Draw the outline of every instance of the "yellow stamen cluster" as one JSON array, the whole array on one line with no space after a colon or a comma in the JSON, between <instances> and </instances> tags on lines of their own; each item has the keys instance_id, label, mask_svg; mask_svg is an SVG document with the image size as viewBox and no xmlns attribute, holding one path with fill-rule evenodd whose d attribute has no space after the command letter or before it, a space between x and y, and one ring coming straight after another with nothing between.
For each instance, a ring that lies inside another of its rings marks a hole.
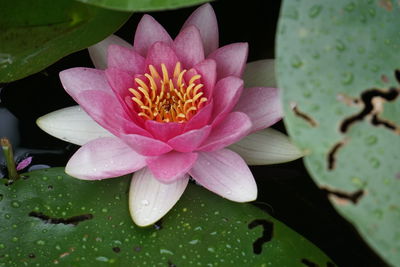
<instances>
[{"instance_id":1,"label":"yellow stamen cluster","mask_svg":"<svg viewBox=\"0 0 400 267\"><path fill-rule=\"evenodd\" d=\"M139 109L138 115L146 119L161 122L185 122L195 115L198 110L202 107L208 98L203 97L204 92L202 90L203 84L199 82L201 75L197 74L193 75L188 82L184 76L187 71L186 69L181 70L181 65L179 61L175 66L173 76L169 76L168 71L165 64L161 64L162 78L153 65L148 65L150 73L143 74L147 79L134 78L138 88L128 88L133 95L132 100L138 105Z\"/></svg>"}]
</instances>

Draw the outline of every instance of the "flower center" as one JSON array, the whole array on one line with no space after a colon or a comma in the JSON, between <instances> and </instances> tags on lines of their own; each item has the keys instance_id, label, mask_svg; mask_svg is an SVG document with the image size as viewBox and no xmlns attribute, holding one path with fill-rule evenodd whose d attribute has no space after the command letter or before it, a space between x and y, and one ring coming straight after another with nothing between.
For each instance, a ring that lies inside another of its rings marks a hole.
<instances>
[{"instance_id":1,"label":"flower center","mask_svg":"<svg viewBox=\"0 0 400 267\"><path fill-rule=\"evenodd\" d=\"M134 78L138 88L128 88L133 95L132 100L137 104L138 110L138 115L146 119L161 122L177 122L182 123L187 121L198 112L207 100L202 89L204 85L200 83L201 75L198 74L190 75L186 69L181 70L181 62L176 63L173 74L171 78L165 64L161 63L162 77L153 65L148 66L150 73L144 74L145 78Z\"/></svg>"}]
</instances>

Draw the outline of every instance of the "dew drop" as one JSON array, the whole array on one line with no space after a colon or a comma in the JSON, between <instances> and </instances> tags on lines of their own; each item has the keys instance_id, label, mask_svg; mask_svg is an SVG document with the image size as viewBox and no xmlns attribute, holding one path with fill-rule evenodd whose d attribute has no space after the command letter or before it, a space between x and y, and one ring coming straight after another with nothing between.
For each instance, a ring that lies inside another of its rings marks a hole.
<instances>
[{"instance_id":1,"label":"dew drop","mask_svg":"<svg viewBox=\"0 0 400 267\"><path fill-rule=\"evenodd\" d=\"M293 8L294 9L286 10L285 9L285 14L284 12L283 16L294 20L297 20L299 16L299 13L297 9Z\"/></svg>"},{"instance_id":2,"label":"dew drop","mask_svg":"<svg viewBox=\"0 0 400 267\"><path fill-rule=\"evenodd\" d=\"M357 186L361 187L365 184L364 183L359 177L352 177L351 180L352 183Z\"/></svg>"},{"instance_id":3,"label":"dew drop","mask_svg":"<svg viewBox=\"0 0 400 267\"><path fill-rule=\"evenodd\" d=\"M315 5L311 7L309 11L309 17L313 18L317 17L320 13L322 9L322 6L320 5Z\"/></svg>"},{"instance_id":4,"label":"dew drop","mask_svg":"<svg viewBox=\"0 0 400 267\"><path fill-rule=\"evenodd\" d=\"M196 244L200 241L196 239L194 240L189 241L189 244L195 245Z\"/></svg>"},{"instance_id":5,"label":"dew drop","mask_svg":"<svg viewBox=\"0 0 400 267\"><path fill-rule=\"evenodd\" d=\"M378 219L382 219L383 215L383 214L382 210L377 209L373 211L373 213Z\"/></svg>"},{"instance_id":6,"label":"dew drop","mask_svg":"<svg viewBox=\"0 0 400 267\"><path fill-rule=\"evenodd\" d=\"M345 85L350 85L353 81L354 77L353 73L349 72L345 72L347 73L343 73L342 76L342 84Z\"/></svg>"},{"instance_id":7,"label":"dew drop","mask_svg":"<svg viewBox=\"0 0 400 267\"><path fill-rule=\"evenodd\" d=\"M41 240L39 240L35 242L37 243L35 244L40 245L45 245L45 241Z\"/></svg>"},{"instance_id":8,"label":"dew drop","mask_svg":"<svg viewBox=\"0 0 400 267\"><path fill-rule=\"evenodd\" d=\"M19 240L18 237L13 237L12 240L13 242L17 242Z\"/></svg>"},{"instance_id":9,"label":"dew drop","mask_svg":"<svg viewBox=\"0 0 400 267\"><path fill-rule=\"evenodd\" d=\"M160 249L160 254L166 254L173 255L175 254L171 251L166 249Z\"/></svg>"},{"instance_id":10,"label":"dew drop","mask_svg":"<svg viewBox=\"0 0 400 267\"><path fill-rule=\"evenodd\" d=\"M11 214L6 213L5 216L4 214L5 219L10 219L11 218Z\"/></svg>"},{"instance_id":11,"label":"dew drop","mask_svg":"<svg viewBox=\"0 0 400 267\"><path fill-rule=\"evenodd\" d=\"M5 247L6 246L2 243L0 243L0 249L4 249Z\"/></svg>"},{"instance_id":12,"label":"dew drop","mask_svg":"<svg viewBox=\"0 0 400 267\"><path fill-rule=\"evenodd\" d=\"M149 205L149 201L147 200L142 200L141 203L143 206L148 206Z\"/></svg>"},{"instance_id":13,"label":"dew drop","mask_svg":"<svg viewBox=\"0 0 400 267\"><path fill-rule=\"evenodd\" d=\"M96 260L102 262L107 262L110 260L108 258L103 256L98 256L100 257L96 257Z\"/></svg>"},{"instance_id":14,"label":"dew drop","mask_svg":"<svg viewBox=\"0 0 400 267\"><path fill-rule=\"evenodd\" d=\"M20 203L17 201L12 201L11 206L15 208L19 208L20 207Z\"/></svg>"},{"instance_id":15,"label":"dew drop","mask_svg":"<svg viewBox=\"0 0 400 267\"><path fill-rule=\"evenodd\" d=\"M371 166L374 168L378 168L380 165L380 161L376 158L371 158L370 161Z\"/></svg>"},{"instance_id":16,"label":"dew drop","mask_svg":"<svg viewBox=\"0 0 400 267\"><path fill-rule=\"evenodd\" d=\"M295 68L300 68L303 64L303 63L300 58L301 57L296 56L292 58L291 62L291 66Z\"/></svg>"},{"instance_id":17,"label":"dew drop","mask_svg":"<svg viewBox=\"0 0 400 267\"><path fill-rule=\"evenodd\" d=\"M104 213L108 212L108 209L107 208L103 208L100 210Z\"/></svg>"},{"instance_id":18,"label":"dew drop","mask_svg":"<svg viewBox=\"0 0 400 267\"><path fill-rule=\"evenodd\" d=\"M335 45L336 49L340 52L344 52L342 51L346 50L346 47L343 41L341 40L336 40L336 47Z\"/></svg>"},{"instance_id":19,"label":"dew drop","mask_svg":"<svg viewBox=\"0 0 400 267\"><path fill-rule=\"evenodd\" d=\"M310 55L315 59L319 59L320 57L320 53L315 51Z\"/></svg>"},{"instance_id":20,"label":"dew drop","mask_svg":"<svg viewBox=\"0 0 400 267\"><path fill-rule=\"evenodd\" d=\"M368 136L365 140L365 144L369 146L376 144L378 139L376 136L370 135L372 136Z\"/></svg>"},{"instance_id":21,"label":"dew drop","mask_svg":"<svg viewBox=\"0 0 400 267\"><path fill-rule=\"evenodd\" d=\"M216 252L214 251L216 250L212 247L208 247L207 250L212 253Z\"/></svg>"},{"instance_id":22,"label":"dew drop","mask_svg":"<svg viewBox=\"0 0 400 267\"><path fill-rule=\"evenodd\" d=\"M355 4L352 2L350 3L345 6L345 10L349 12L352 12L355 8Z\"/></svg>"}]
</instances>

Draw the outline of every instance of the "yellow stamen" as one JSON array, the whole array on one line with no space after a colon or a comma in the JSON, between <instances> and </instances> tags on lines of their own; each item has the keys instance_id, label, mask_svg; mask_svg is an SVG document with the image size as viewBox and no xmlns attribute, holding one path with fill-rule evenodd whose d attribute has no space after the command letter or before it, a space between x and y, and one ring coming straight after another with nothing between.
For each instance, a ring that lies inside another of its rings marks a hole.
<instances>
[{"instance_id":1,"label":"yellow stamen","mask_svg":"<svg viewBox=\"0 0 400 267\"><path fill-rule=\"evenodd\" d=\"M154 120L158 122L175 122L182 123L191 119L202 107L207 101L202 88L205 86L201 83L201 75L197 74L185 78L186 69L181 69L181 64L179 61L175 66L172 75L168 72L167 66L163 63L160 63L162 78L153 65L148 65L149 73L144 74L144 78L134 78L138 88L131 88L127 89L133 94L132 101L138 105L134 108L138 111L138 115L148 120Z\"/></svg>"}]
</instances>

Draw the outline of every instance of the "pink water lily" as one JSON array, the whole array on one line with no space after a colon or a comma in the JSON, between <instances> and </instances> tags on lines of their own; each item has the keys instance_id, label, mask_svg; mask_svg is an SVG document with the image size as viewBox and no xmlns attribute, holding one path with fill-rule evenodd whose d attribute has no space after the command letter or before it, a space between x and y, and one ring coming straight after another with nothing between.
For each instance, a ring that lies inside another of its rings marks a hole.
<instances>
[{"instance_id":1,"label":"pink water lily","mask_svg":"<svg viewBox=\"0 0 400 267\"><path fill-rule=\"evenodd\" d=\"M111 36L88 50L97 69L75 68L62 71L60 77L63 86L79 105L54 112L40 118L37 125L54 136L82 146L69 161L66 167L67 173L80 179L91 180L110 178L133 173L129 196L130 212L137 225L144 226L154 223L172 208L184 191L191 176L197 183L227 199L239 202L253 201L257 196L257 188L254 178L245 161L256 164L283 162L300 157L301 153L282 135L271 130L256 132L266 128L278 121L282 115L277 89L266 87L253 87L244 89L244 82L241 77L246 66L248 43L235 43L218 48L218 30L216 18L211 5L205 4L197 9L186 21L177 37L173 40L162 26L149 15L145 15L139 23L132 46L116 36ZM262 82L264 71L271 69L271 61L262 61L246 67L246 76Z\"/></svg>"}]
</instances>

